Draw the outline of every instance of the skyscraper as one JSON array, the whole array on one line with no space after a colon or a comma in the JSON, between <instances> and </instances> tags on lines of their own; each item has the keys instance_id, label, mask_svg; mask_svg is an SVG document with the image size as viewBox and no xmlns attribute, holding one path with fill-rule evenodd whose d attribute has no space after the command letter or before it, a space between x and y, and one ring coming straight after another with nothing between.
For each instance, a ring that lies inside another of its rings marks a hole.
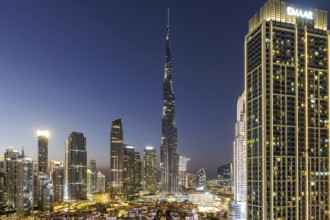
<instances>
[{"instance_id":1,"label":"skyscraper","mask_svg":"<svg viewBox=\"0 0 330 220\"><path fill-rule=\"evenodd\" d=\"M187 179L186 175L187 171L187 164L189 160L190 162L190 158L188 158L185 156L179 156L179 183L181 190L183 190L187 188Z\"/></svg>"},{"instance_id":2,"label":"skyscraper","mask_svg":"<svg viewBox=\"0 0 330 220\"><path fill-rule=\"evenodd\" d=\"M134 146L125 144L124 147L124 160L123 179L123 188L125 193L129 195L134 193L134 187L135 181L134 183L135 169L134 170L135 162L135 153Z\"/></svg>"},{"instance_id":3,"label":"skyscraper","mask_svg":"<svg viewBox=\"0 0 330 220\"><path fill-rule=\"evenodd\" d=\"M17 199L17 192L16 194L17 186L17 158L19 158L19 152L12 147L8 147L5 152L4 156L5 164L4 162L5 178L5 197L6 203L8 207L15 207Z\"/></svg>"},{"instance_id":4,"label":"skyscraper","mask_svg":"<svg viewBox=\"0 0 330 220\"><path fill-rule=\"evenodd\" d=\"M87 198L92 192L92 171L89 169L87 169Z\"/></svg>"},{"instance_id":5,"label":"skyscraper","mask_svg":"<svg viewBox=\"0 0 330 220\"><path fill-rule=\"evenodd\" d=\"M18 158L16 166L17 166L17 173L16 177L17 185L17 200L16 204L17 208L17 213L21 216L27 216L32 214L33 208L33 162L31 158L24 157L22 154L22 158Z\"/></svg>"},{"instance_id":6,"label":"skyscraper","mask_svg":"<svg viewBox=\"0 0 330 220\"><path fill-rule=\"evenodd\" d=\"M157 165L156 161L157 157L156 150L152 147L146 147L144 150L143 169L143 190L151 193L155 193L157 190Z\"/></svg>"},{"instance_id":7,"label":"skyscraper","mask_svg":"<svg viewBox=\"0 0 330 220\"><path fill-rule=\"evenodd\" d=\"M270 0L249 20L249 32L245 39L245 75L246 109L247 187L247 219L329 219L329 90L329 35L327 31L327 12L322 10L305 8L279 0Z\"/></svg>"},{"instance_id":8,"label":"skyscraper","mask_svg":"<svg viewBox=\"0 0 330 220\"><path fill-rule=\"evenodd\" d=\"M237 120L235 126L235 133L233 147L234 148L233 153L234 156L233 161L233 173L234 179L233 177L234 185L234 213L235 219L245 219L246 191L246 159L245 128L245 94L244 92L238 97L237 108Z\"/></svg>"},{"instance_id":9,"label":"skyscraper","mask_svg":"<svg viewBox=\"0 0 330 220\"><path fill-rule=\"evenodd\" d=\"M44 212L51 212L53 209L54 195L53 186L52 182L49 177L48 174L39 173L37 181L38 199L38 209Z\"/></svg>"},{"instance_id":10,"label":"skyscraper","mask_svg":"<svg viewBox=\"0 0 330 220\"><path fill-rule=\"evenodd\" d=\"M232 187L232 180L233 168L232 163L231 163L218 167L217 173L218 183L223 186L226 187Z\"/></svg>"},{"instance_id":11,"label":"skyscraper","mask_svg":"<svg viewBox=\"0 0 330 220\"><path fill-rule=\"evenodd\" d=\"M22 150L22 155L12 147L6 148L5 157L5 181L6 186L5 195L6 205L9 210L17 211L20 217L31 214L33 209L33 163L31 158L26 158Z\"/></svg>"},{"instance_id":12,"label":"skyscraper","mask_svg":"<svg viewBox=\"0 0 330 220\"><path fill-rule=\"evenodd\" d=\"M142 167L141 165L140 154L139 152L135 152L134 155L134 192L137 193L141 190L142 175L141 172Z\"/></svg>"},{"instance_id":13,"label":"skyscraper","mask_svg":"<svg viewBox=\"0 0 330 220\"><path fill-rule=\"evenodd\" d=\"M37 132L38 138L38 171L43 173L47 173L48 171L48 142L49 132L47 131L39 131Z\"/></svg>"},{"instance_id":14,"label":"skyscraper","mask_svg":"<svg viewBox=\"0 0 330 220\"><path fill-rule=\"evenodd\" d=\"M172 72L171 52L170 43L170 35L169 18L168 14L168 19L166 39L166 53L164 71L163 94L163 103L162 126L161 153L161 161L160 165L161 173L161 191L164 193L175 193L179 191L179 166L178 168L179 157L177 153L177 129L175 123L175 97L173 89Z\"/></svg>"},{"instance_id":15,"label":"skyscraper","mask_svg":"<svg viewBox=\"0 0 330 220\"><path fill-rule=\"evenodd\" d=\"M207 179L206 178L206 173L204 169L205 168L201 168L201 169L197 171L196 176L196 184L197 190L203 190L206 184Z\"/></svg>"},{"instance_id":16,"label":"skyscraper","mask_svg":"<svg viewBox=\"0 0 330 220\"><path fill-rule=\"evenodd\" d=\"M86 199L87 191L87 158L86 143L86 139L82 133L72 131L69 135L67 142L66 140L65 159L65 184L66 188L65 197L66 200L73 200Z\"/></svg>"},{"instance_id":17,"label":"skyscraper","mask_svg":"<svg viewBox=\"0 0 330 220\"><path fill-rule=\"evenodd\" d=\"M96 160L90 160L90 164L91 178L91 192L95 192L97 189L97 182L96 167Z\"/></svg>"},{"instance_id":18,"label":"skyscraper","mask_svg":"<svg viewBox=\"0 0 330 220\"><path fill-rule=\"evenodd\" d=\"M97 174L98 192L103 193L105 192L106 185L105 176L100 170Z\"/></svg>"},{"instance_id":19,"label":"skyscraper","mask_svg":"<svg viewBox=\"0 0 330 220\"><path fill-rule=\"evenodd\" d=\"M123 157L123 132L121 119L119 119L112 122L111 132L110 139L110 152L111 150L110 159L110 187L112 192L117 193L122 193L123 187L123 168L124 164Z\"/></svg>"},{"instance_id":20,"label":"skyscraper","mask_svg":"<svg viewBox=\"0 0 330 220\"><path fill-rule=\"evenodd\" d=\"M51 163L51 171L50 175L52 182L53 185L54 201L55 202L59 203L63 201L64 195L64 176L65 178L64 171L64 165L63 161L56 161L52 160Z\"/></svg>"}]
</instances>

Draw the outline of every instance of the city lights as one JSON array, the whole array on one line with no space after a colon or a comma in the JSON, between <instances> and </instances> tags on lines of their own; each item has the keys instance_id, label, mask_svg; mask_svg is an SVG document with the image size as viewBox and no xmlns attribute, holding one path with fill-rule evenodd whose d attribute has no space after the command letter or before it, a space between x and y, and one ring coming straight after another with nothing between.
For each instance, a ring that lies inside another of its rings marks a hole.
<instances>
[{"instance_id":1,"label":"city lights","mask_svg":"<svg viewBox=\"0 0 330 220\"><path fill-rule=\"evenodd\" d=\"M48 138L49 136L49 131L42 130L38 130L37 132L37 136L43 136Z\"/></svg>"}]
</instances>

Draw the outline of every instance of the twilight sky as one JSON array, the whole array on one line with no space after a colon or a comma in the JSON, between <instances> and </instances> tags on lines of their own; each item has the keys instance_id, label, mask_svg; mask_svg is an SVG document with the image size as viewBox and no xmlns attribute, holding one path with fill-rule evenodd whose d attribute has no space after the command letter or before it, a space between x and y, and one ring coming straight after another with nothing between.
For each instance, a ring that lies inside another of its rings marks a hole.
<instances>
[{"instance_id":1,"label":"twilight sky","mask_svg":"<svg viewBox=\"0 0 330 220\"><path fill-rule=\"evenodd\" d=\"M190 157L189 171L195 171L200 168L205 168L209 177L215 177L217 167L232 161L232 145L236 112L236 101L243 89L243 42L248 30L248 21L266 1L264 0L247 0L226 1L220 0L196 1L115 0L107 1L62 0L52 1L34 0L28 1L0 0L0 153L4 152L6 147L13 146L20 150L24 145L26 154L34 159L38 158L36 130L48 129L51 134L49 141L49 159L64 160L64 144L70 131L79 131L84 133L87 139L88 160L97 159L97 168L109 169L110 147L110 127L113 120L122 118L124 131L124 143L135 145L137 150L142 152L143 148L148 145L156 147L158 155L161 137L162 91L163 70L165 54L165 28L167 20L167 7L171 9L171 40L173 67L174 89L176 96L176 120L178 131L178 144L179 154ZM330 10L330 0L290 0L302 6Z\"/></svg>"}]
</instances>

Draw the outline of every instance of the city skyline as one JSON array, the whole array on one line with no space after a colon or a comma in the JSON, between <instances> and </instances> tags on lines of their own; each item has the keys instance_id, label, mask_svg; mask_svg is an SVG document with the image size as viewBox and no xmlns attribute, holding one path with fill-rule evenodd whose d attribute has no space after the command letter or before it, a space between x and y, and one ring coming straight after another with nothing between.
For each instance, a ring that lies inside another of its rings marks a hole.
<instances>
[{"instance_id":1,"label":"city skyline","mask_svg":"<svg viewBox=\"0 0 330 220\"><path fill-rule=\"evenodd\" d=\"M1 96L4 108L0 110L0 118L5 126L0 126L0 152L4 152L9 145L19 150L24 146L26 155L37 160L37 130L49 130L50 134L48 142L49 160L64 160L65 141L69 132L75 130L82 131L87 139L88 160L99 159L98 167L108 169L110 160L108 152L100 155L100 151L109 152L109 134L112 120L122 118L125 128L124 142L135 144L137 151L142 152L144 147L151 145L160 153L161 116L161 103L164 51L164 38L167 7L171 8L171 25L174 62L174 84L177 102L177 126L179 130L178 146L179 154L188 156L194 163L188 165L188 170L196 171L201 168L205 168L207 175L214 176L218 166L231 162L232 144L235 116L236 100L243 88L243 47L242 40L247 31L247 21L265 2L256 0L233 24L243 28L240 32L235 31L233 36L237 45L226 47L220 42L229 40L220 33L223 17L234 10L233 3L193 3L191 9L185 9L183 4L171 2L158 5L152 4L141 12L143 5L128 6L123 3L117 3L114 8L127 9L117 13L107 4L98 17L91 19L103 5L99 2L94 9L88 9L86 1L71 14L74 5L69 2L67 11L61 8L61 3L44 3L35 8L29 6L25 9L4 2L5 13L1 15L0 25L8 31L0 37L2 50L0 56L1 72L5 73L1 85ZM329 3L301 1L294 0L289 2L330 11ZM125 40L129 45L137 43L130 40L133 32L143 46L135 46L130 50L122 45ZM117 99L110 95L118 83L124 88ZM206 121L212 121L211 126L200 135L198 127ZM71 94L77 97L77 105L69 111L65 110L71 101ZM91 42L94 48L79 49L85 42ZM134 62L133 58L143 50L145 57ZM237 66L233 61L237 54L242 55ZM107 8L112 16L103 19ZM195 60L200 60L201 64L189 67ZM82 88L76 87L73 80L78 80ZM217 75L228 75L234 76L226 76L222 82ZM115 77L116 71L123 75L122 79ZM217 55L222 50L229 58ZM103 54L93 60L91 54ZM204 16L205 10L210 10L210 15ZM22 34L26 35L24 39L16 39ZM84 11L88 15L78 19ZM206 147L210 153L199 150ZM102 40L103 44L96 44L96 40ZM113 45L117 42L121 43L119 48ZM119 36L125 36L123 41L118 40ZM63 18L58 18L58 14L64 13ZM85 92L98 89L97 93ZM113 55L105 51L116 51ZM62 32L53 34L54 29ZM136 115L137 108L143 108ZM83 24L87 26L88 31L84 30ZM132 33L123 29L131 28ZM209 78L204 80L199 74ZM227 5L230 12L224 11ZM109 32L101 31L107 27ZM147 31L148 35L144 36L143 31ZM216 10L222 10L224 16ZM234 89L225 85L234 85ZM138 23L140 28L133 28ZM87 38L81 37L86 32ZM224 103L227 110L222 110ZM205 37L211 33L215 36ZM200 141L192 137L198 136ZM154 22L146 21L153 18ZM32 12L36 14L29 18ZM47 49L53 49L51 54ZM70 24L64 25L65 20ZM116 31L111 31L114 26ZM204 44L209 39L210 43ZM58 57L65 55L63 59ZM202 41L197 45L198 40Z\"/></svg>"}]
</instances>

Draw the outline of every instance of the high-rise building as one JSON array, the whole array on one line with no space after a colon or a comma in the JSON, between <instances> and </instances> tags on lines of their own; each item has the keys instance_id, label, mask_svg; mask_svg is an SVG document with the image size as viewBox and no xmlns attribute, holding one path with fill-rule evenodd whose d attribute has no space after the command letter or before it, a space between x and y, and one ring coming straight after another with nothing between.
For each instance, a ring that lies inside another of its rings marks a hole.
<instances>
[{"instance_id":1,"label":"high-rise building","mask_svg":"<svg viewBox=\"0 0 330 220\"><path fill-rule=\"evenodd\" d=\"M98 182L97 180L98 186L98 192L103 193L105 192L106 186L105 176L100 170L97 174L97 178Z\"/></svg>"},{"instance_id":2,"label":"high-rise building","mask_svg":"<svg viewBox=\"0 0 330 220\"><path fill-rule=\"evenodd\" d=\"M156 149L155 149L152 147L147 147L144 149L143 168L143 190L152 193L156 193L157 189L157 164L156 162L157 158Z\"/></svg>"},{"instance_id":3,"label":"high-rise building","mask_svg":"<svg viewBox=\"0 0 330 220\"><path fill-rule=\"evenodd\" d=\"M38 200L36 201L38 204L38 208L40 211L48 213L52 211L53 210L54 196L53 184L48 175L48 174L39 172L37 183L38 197L37 196Z\"/></svg>"},{"instance_id":4,"label":"high-rise building","mask_svg":"<svg viewBox=\"0 0 330 220\"><path fill-rule=\"evenodd\" d=\"M201 168L201 169L197 171L196 176L196 189L199 190L203 190L206 184L207 180L206 176L206 172L205 172L204 168Z\"/></svg>"},{"instance_id":5,"label":"high-rise building","mask_svg":"<svg viewBox=\"0 0 330 220\"><path fill-rule=\"evenodd\" d=\"M16 201L17 213L21 216L27 216L32 214L33 208L33 162L31 158L23 157L25 155L22 155L22 158L18 158L17 161L16 167L17 171L16 177L17 185L17 203Z\"/></svg>"},{"instance_id":6,"label":"high-rise building","mask_svg":"<svg viewBox=\"0 0 330 220\"><path fill-rule=\"evenodd\" d=\"M91 194L92 192L92 171L89 169L87 169L87 196Z\"/></svg>"},{"instance_id":7,"label":"high-rise building","mask_svg":"<svg viewBox=\"0 0 330 220\"><path fill-rule=\"evenodd\" d=\"M247 219L329 219L329 86L329 35L327 29L327 12L321 10L308 8L278 0L270 0L249 20L249 32L245 38L245 63L246 121L247 199Z\"/></svg>"},{"instance_id":8,"label":"high-rise building","mask_svg":"<svg viewBox=\"0 0 330 220\"><path fill-rule=\"evenodd\" d=\"M39 131L37 132L38 138L38 171L43 173L47 173L48 171L48 142L49 132L47 131Z\"/></svg>"},{"instance_id":9,"label":"high-rise building","mask_svg":"<svg viewBox=\"0 0 330 220\"><path fill-rule=\"evenodd\" d=\"M31 158L25 157L23 150L21 155L19 152L12 147L6 149L4 160L2 165L4 166L5 187L4 194L4 201L8 209L13 211L17 211L20 217L32 214L33 206L33 163Z\"/></svg>"},{"instance_id":10,"label":"high-rise building","mask_svg":"<svg viewBox=\"0 0 330 220\"><path fill-rule=\"evenodd\" d=\"M135 186L134 178L135 176L135 172L134 174L135 168L134 170L135 162L135 153L134 146L132 145L124 144L124 160L123 179L123 188L125 193L129 195L134 194Z\"/></svg>"},{"instance_id":11,"label":"high-rise building","mask_svg":"<svg viewBox=\"0 0 330 220\"><path fill-rule=\"evenodd\" d=\"M219 167L218 168L217 173L217 177L219 185L226 187L232 187L233 168L233 164L232 163L228 163L228 164L223 165Z\"/></svg>"},{"instance_id":12,"label":"high-rise building","mask_svg":"<svg viewBox=\"0 0 330 220\"><path fill-rule=\"evenodd\" d=\"M134 193L139 193L140 190L141 192L142 180L142 176L141 165L140 154L139 152L135 152L134 155Z\"/></svg>"},{"instance_id":13,"label":"high-rise building","mask_svg":"<svg viewBox=\"0 0 330 220\"><path fill-rule=\"evenodd\" d=\"M196 174L194 173L186 173L186 179L187 187L185 188L191 189L195 189L197 185L196 184Z\"/></svg>"},{"instance_id":14,"label":"high-rise building","mask_svg":"<svg viewBox=\"0 0 330 220\"><path fill-rule=\"evenodd\" d=\"M177 129L175 123L175 97L173 88L172 71L171 51L170 44L170 35L169 18L168 14L168 19L166 39L166 53L164 71L163 94L163 102L162 125L161 154L161 161L160 165L161 177L161 191L164 193L175 193L179 191L179 156L177 152Z\"/></svg>"},{"instance_id":15,"label":"high-rise building","mask_svg":"<svg viewBox=\"0 0 330 220\"><path fill-rule=\"evenodd\" d=\"M34 169L33 176L33 192L34 210L37 210L38 208L39 203L38 205L39 198L38 181L39 172L38 167L38 162L39 161L33 160L33 171Z\"/></svg>"},{"instance_id":16,"label":"high-rise building","mask_svg":"<svg viewBox=\"0 0 330 220\"><path fill-rule=\"evenodd\" d=\"M110 159L110 188L112 192L117 193L122 193L123 189L123 171L124 167L123 150L123 131L121 119L119 119L112 122L111 132L110 139L110 152L111 150Z\"/></svg>"},{"instance_id":17,"label":"high-rise building","mask_svg":"<svg viewBox=\"0 0 330 220\"><path fill-rule=\"evenodd\" d=\"M96 167L96 160L90 160L90 164L91 178L91 192L93 192L97 191L97 182Z\"/></svg>"},{"instance_id":18,"label":"high-rise building","mask_svg":"<svg viewBox=\"0 0 330 220\"><path fill-rule=\"evenodd\" d=\"M181 190L183 190L187 188L187 184L186 180L187 180L186 176L187 170L187 164L190 160L190 158L188 158L185 156L179 156L179 183Z\"/></svg>"},{"instance_id":19,"label":"high-rise building","mask_svg":"<svg viewBox=\"0 0 330 220\"><path fill-rule=\"evenodd\" d=\"M5 152L4 156L5 164L4 162L5 178L5 196L6 206L11 207L15 207L17 199L17 192L16 194L17 186L17 159L20 156L18 151L13 148L15 147L8 147Z\"/></svg>"},{"instance_id":20,"label":"high-rise building","mask_svg":"<svg viewBox=\"0 0 330 220\"><path fill-rule=\"evenodd\" d=\"M73 200L86 199L87 193L87 160L86 139L83 133L75 132L71 132L66 142L65 157L65 200Z\"/></svg>"},{"instance_id":21,"label":"high-rise building","mask_svg":"<svg viewBox=\"0 0 330 220\"><path fill-rule=\"evenodd\" d=\"M246 159L245 128L245 93L243 92L238 99L237 106L237 120L235 126L235 134L233 146L233 171L234 193L234 215L235 219L245 219L246 217L245 207L246 203Z\"/></svg>"},{"instance_id":22,"label":"high-rise building","mask_svg":"<svg viewBox=\"0 0 330 220\"><path fill-rule=\"evenodd\" d=\"M64 173L64 165L63 161L57 161L53 160L51 161L50 170L51 170L50 174L50 178L52 182L53 186L54 198L54 202L59 203L63 201L64 197L64 186L65 180L64 182L65 177Z\"/></svg>"}]
</instances>

